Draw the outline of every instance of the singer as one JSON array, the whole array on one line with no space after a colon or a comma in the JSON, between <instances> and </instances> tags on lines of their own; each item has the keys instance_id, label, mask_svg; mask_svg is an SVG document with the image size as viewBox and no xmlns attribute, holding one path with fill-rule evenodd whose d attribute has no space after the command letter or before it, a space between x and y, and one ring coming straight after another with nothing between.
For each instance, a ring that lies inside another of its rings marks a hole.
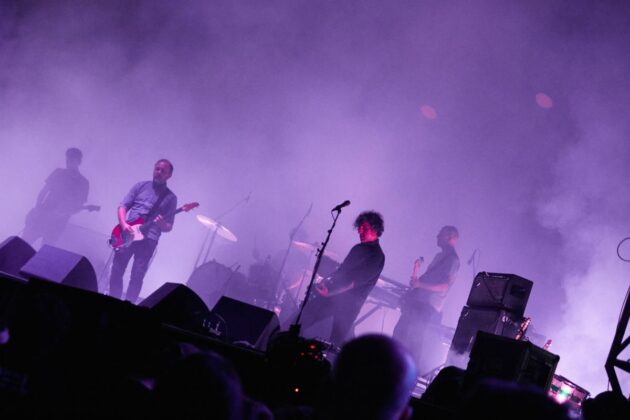
<instances>
[{"instance_id":1,"label":"singer","mask_svg":"<svg viewBox=\"0 0 630 420\"><path fill-rule=\"evenodd\" d=\"M401 301L401 315L398 322L393 331L393 337L403 343L412 354L420 372L431 370L435 365L429 356L437 353L433 349L441 344L439 337L436 333L438 329L431 327L439 326L441 322L441 311L447 294L455 279L460 263L455 247L459 237L458 229L453 226L443 226L437 236L437 246L442 249L432 260L425 273L418 277L412 277L410 281L410 289L403 297Z\"/></svg>"},{"instance_id":2,"label":"singer","mask_svg":"<svg viewBox=\"0 0 630 420\"><path fill-rule=\"evenodd\" d=\"M376 283L384 267L385 257L379 243L379 238L384 230L384 224L382 216L374 211L362 212L356 219L354 225L359 234L360 242L353 247L337 270L330 277L315 285L313 293L306 305L302 317L302 325L305 336L309 335L308 328L317 322L326 319L332 318L332 331L330 335L330 341L340 347L345 340L367 297ZM313 334L312 336L321 336L324 334Z\"/></svg>"}]
</instances>

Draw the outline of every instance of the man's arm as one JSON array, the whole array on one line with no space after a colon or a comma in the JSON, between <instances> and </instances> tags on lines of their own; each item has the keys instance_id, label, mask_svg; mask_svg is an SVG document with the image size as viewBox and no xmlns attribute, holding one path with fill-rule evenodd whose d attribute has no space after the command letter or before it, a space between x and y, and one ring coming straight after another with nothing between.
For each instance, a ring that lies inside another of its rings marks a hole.
<instances>
[{"instance_id":1,"label":"man's arm","mask_svg":"<svg viewBox=\"0 0 630 420\"><path fill-rule=\"evenodd\" d=\"M332 296L346 292L357 286L356 280L372 277L379 263L379 261L371 251L363 249L359 245L355 245L350 252L341 265L331 276L332 285L335 287L331 290L327 287L325 282L320 283L315 289L323 296Z\"/></svg>"},{"instance_id":2,"label":"man's arm","mask_svg":"<svg viewBox=\"0 0 630 420\"><path fill-rule=\"evenodd\" d=\"M46 197L47 197L51 190L51 182L54 182L54 179L58 177L59 169L56 169L46 178L44 186L40 191L37 197L36 204L35 206L37 207L41 206L44 202Z\"/></svg>"},{"instance_id":3,"label":"man's arm","mask_svg":"<svg viewBox=\"0 0 630 420\"><path fill-rule=\"evenodd\" d=\"M132 230L131 226L127 223L126 218L126 208L122 206L119 206L117 212L119 224L124 232L131 232Z\"/></svg>"}]
</instances>

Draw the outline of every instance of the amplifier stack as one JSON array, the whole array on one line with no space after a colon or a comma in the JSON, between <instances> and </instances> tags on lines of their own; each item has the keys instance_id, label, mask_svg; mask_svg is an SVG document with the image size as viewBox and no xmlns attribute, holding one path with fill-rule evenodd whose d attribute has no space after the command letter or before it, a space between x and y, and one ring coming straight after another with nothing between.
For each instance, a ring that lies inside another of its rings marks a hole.
<instances>
[{"instance_id":1,"label":"amplifier stack","mask_svg":"<svg viewBox=\"0 0 630 420\"><path fill-rule=\"evenodd\" d=\"M515 338L526 321L523 315L530 295L533 282L522 277L512 274L481 272L476 275L465 307L463 307L448 355L447 364L466 369L468 359L477 333L481 331L505 337Z\"/></svg>"}]
</instances>

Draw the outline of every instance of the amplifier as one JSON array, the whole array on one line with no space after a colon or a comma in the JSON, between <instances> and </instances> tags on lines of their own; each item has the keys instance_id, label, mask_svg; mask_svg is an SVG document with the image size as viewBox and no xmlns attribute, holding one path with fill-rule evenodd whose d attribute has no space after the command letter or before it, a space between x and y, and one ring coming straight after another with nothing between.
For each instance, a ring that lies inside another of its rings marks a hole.
<instances>
[{"instance_id":1,"label":"amplifier","mask_svg":"<svg viewBox=\"0 0 630 420\"><path fill-rule=\"evenodd\" d=\"M468 361L468 356L473 345L476 335L480 331L502 336L514 338L517 334L525 319L505 310L484 308L473 308L465 306L462 310L449 351L448 364L457 366L461 368L465 368Z\"/></svg>"},{"instance_id":2,"label":"amplifier","mask_svg":"<svg viewBox=\"0 0 630 420\"><path fill-rule=\"evenodd\" d=\"M474 345L470 354L470 360L467 367L464 382L465 387L471 386L482 378L494 378L511 381L521 384L528 384L541 388L548 393L560 357L549 352L527 341L520 341L483 332L478 332Z\"/></svg>"},{"instance_id":3,"label":"amplifier","mask_svg":"<svg viewBox=\"0 0 630 420\"><path fill-rule=\"evenodd\" d=\"M511 274L481 272L476 275L466 304L471 307L502 309L513 313L519 316L523 316L527 302L530 295L533 282L517 275Z\"/></svg>"}]
</instances>

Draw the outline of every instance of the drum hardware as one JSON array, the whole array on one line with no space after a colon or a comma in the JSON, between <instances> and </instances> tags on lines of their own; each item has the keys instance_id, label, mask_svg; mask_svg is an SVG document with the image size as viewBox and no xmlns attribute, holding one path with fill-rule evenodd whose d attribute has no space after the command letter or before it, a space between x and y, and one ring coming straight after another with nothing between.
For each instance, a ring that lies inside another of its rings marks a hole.
<instances>
[{"instance_id":1,"label":"drum hardware","mask_svg":"<svg viewBox=\"0 0 630 420\"><path fill-rule=\"evenodd\" d=\"M202 215L197 215L197 219L202 225L208 229L193 268L193 272L201 265L207 262L212 247L217 236L219 236L231 242L237 242L237 237L230 230L221 223L221 219L230 213L241 204L249 201L251 193L249 195L236 203L230 208L222 213L215 219ZM202 255L204 255L204 248L205 250L205 255L202 261Z\"/></svg>"},{"instance_id":2,"label":"drum hardware","mask_svg":"<svg viewBox=\"0 0 630 420\"><path fill-rule=\"evenodd\" d=\"M277 274L278 279L274 293L275 303L274 308L276 307L281 308L284 303L283 300L286 299L291 300L290 304L295 305L296 303L289 291L284 285L282 280L283 272L287 262L289 254L291 250L293 242L297 233L300 229L305 220L310 214L314 203L311 203L308 209L295 228L291 230L289 237L289 244L286 250L281 264Z\"/></svg>"},{"instance_id":3,"label":"drum hardware","mask_svg":"<svg viewBox=\"0 0 630 420\"><path fill-rule=\"evenodd\" d=\"M307 242L297 241L292 241L291 244L294 247L304 252L309 253L315 253L318 249L318 243L312 244ZM324 256L331 257L329 258L339 259L339 255L332 251L326 250L324 252Z\"/></svg>"}]
</instances>

